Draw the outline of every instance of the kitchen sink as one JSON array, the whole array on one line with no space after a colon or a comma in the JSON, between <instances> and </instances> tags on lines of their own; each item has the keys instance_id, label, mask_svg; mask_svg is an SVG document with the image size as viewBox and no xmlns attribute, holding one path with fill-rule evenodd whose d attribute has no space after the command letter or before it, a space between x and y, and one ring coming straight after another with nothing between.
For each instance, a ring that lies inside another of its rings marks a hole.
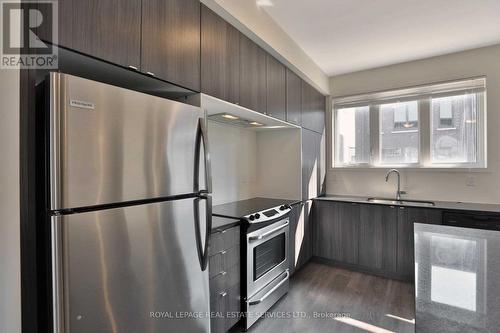
<instances>
[{"instance_id":1,"label":"kitchen sink","mask_svg":"<svg viewBox=\"0 0 500 333\"><path fill-rule=\"evenodd\" d=\"M381 204L395 205L414 206L431 207L435 206L435 203L430 201L408 200L398 200L382 198L368 198L367 201L369 202Z\"/></svg>"}]
</instances>

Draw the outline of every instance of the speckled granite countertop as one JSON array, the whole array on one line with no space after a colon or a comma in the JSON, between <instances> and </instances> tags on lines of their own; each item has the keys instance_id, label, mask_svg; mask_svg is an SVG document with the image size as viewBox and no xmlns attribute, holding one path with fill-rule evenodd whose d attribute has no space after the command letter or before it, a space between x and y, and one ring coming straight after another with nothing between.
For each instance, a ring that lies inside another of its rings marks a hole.
<instances>
[{"instance_id":1,"label":"speckled granite countertop","mask_svg":"<svg viewBox=\"0 0 500 333\"><path fill-rule=\"evenodd\" d=\"M431 201L435 203L435 206L427 206L424 208L430 208L450 210L478 211L485 212L489 212L500 213L500 204L490 204L461 202L435 201ZM359 203L372 204L395 205L393 204L374 203L367 201L368 197L354 196L347 196L327 195L313 199L316 200L322 200L344 202L350 202ZM395 206L402 206L413 207L409 204L400 205L396 204ZM405 201L410 199L404 198ZM420 206L414 206L417 207L422 207Z\"/></svg>"},{"instance_id":2,"label":"speckled granite countertop","mask_svg":"<svg viewBox=\"0 0 500 333\"><path fill-rule=\"evenodd\" d=\"M212 232L227 229L238 225L242 222L238 219L230 218L216 216L212 216Z\"/></svg>"},{"instance_id":3,"label":"speckled granite countertop","mask_svg":"<svg viewBox=\"0 0 500 333\"><path fill-rule=\"evenodd\" d=\"M492 231L415 223L415 245L416 333L448 333L455 332L480 333L500 332L500 231Z\"/></svg>"}]
</instances>

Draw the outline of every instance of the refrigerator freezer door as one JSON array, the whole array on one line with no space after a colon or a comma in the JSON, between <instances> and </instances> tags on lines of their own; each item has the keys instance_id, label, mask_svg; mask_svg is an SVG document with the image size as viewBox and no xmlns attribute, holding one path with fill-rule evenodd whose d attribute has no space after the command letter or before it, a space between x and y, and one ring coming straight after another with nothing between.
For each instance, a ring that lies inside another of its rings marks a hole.
<instances>
[{"instance_id":1,"label":"refrigerator freezer door","mask_svg":"<svg viewBox=\"0 0 500 333\"><path fill-rule=\"evenodd\" d=\"M51 91L50 96L51 119L50 126L51 210L57 210L188 194L195 192L194 173L195 154L200 123L204 123L205 115L201 108L65 74L52 73L50 80ZM203 176L204 170L200 170L198 189L202 190L206 187Z\"/></svg>"},{"instance_id":2,"label":"refrigerator freezer door","mask_svg":"<svg viewBox=\"0 0 500 333\"><path fill-rule=\"evenodd\" d=\"M52 217L54 269L54 313L56 332L86 333L91 332L210 332L209 306L208 270L201 271L195 235L196 231L193 209L196 199L185 199L173 201ZM203 207L200 211L201 229L205 228Z\"/></svg>"}]
</instances>

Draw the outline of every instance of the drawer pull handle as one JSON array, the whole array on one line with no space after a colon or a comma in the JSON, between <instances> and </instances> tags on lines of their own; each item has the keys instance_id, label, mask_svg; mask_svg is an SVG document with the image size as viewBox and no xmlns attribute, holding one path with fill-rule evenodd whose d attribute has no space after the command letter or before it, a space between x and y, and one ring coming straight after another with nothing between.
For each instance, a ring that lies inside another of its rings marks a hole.
<instances>
[{"instance_id":1,"label":"drawer pull handle","mask_svg":"<svg viewBox=\"0 0 500 333\"><path fill-rule=\"evenodd\" d=\"M223 276L224 276L228 273L226 271L222 271L220 272L213 277L215 277L220 276L218 275Z\"/></svg>"},{"instance_id":2,"label":"drawer pull handle","mask_svg":"<svg viewBox=\"0 0 500 333\"><path fill-rule=\"evenodd\" d=\"M131 65L127 66L131 69L136 70L134 71L138 71L138 67Z\"/></svg>"},{"instance_id":3,"label":"drawer pull handle","mask_svg":"<svg viewBox=\"0 0 500 333\"><path fill-rule=\"evenodd\" d=\"M154 77L156 75L154 73L150 72L146 72L146 74L147 74Z\"/></svg>"},{"instance_id":4,"label":"drawer pull handle","mask_svg":"<svg viewBox=\"0 0 500 333\"><path fill-rule=\"evenodd\" d=\"M219 295L222 297L225 297L227 294L227 292L223 291L225 292L221 292Z\"/></svg>"},{"instance_id":5,"label":"drawer pull handle","mask_svg":"<svg viewBox=\"0 0 500 333\"><path fill-rule=\"evenodd\" d=\"M281 281L275 286L260 298L254 301L250 301L249 304L250 305L256 305L262 303L266 299L272 294L287 281L288 281L289 277L289 271L288 268L285 272L285 276L282 281Z\"/></svg>"},{"instance_id":6,"label":"drawer pull handle","mask_svg":"<svg viewBox=\"0 0 500 333\"><path fill-rule=\"evenodd\" d=\"M224 255L228 252L225 250L223 250L219 252L220 255Z\"/></svg>"},{"instance_id":7,"label":"drawer pull handle","mask_svg":"<svg viewBox=\"0 0 500 333\"><path fill-rule=\"evenodd\" d=\"M222 234L226 233L226 229L220 230L221 229L217 230L213 233L215 234L219 233Z\"/></svg>"}]
</instances>

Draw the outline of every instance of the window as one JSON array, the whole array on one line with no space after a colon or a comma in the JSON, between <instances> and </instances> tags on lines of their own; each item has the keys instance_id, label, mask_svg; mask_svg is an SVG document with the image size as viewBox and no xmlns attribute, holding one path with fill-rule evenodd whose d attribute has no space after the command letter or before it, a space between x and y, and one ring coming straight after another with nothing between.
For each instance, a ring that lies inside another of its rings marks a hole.
<instances>
[{"instance_id":1,"label":"window","mask_svg":"<svg viewBox=\"0 0 500 333\"><path fill-rule=\"evenodd\" d=\"M477 94L463 94L465 95L452 96L432 99L431 106L432 113L431 118L431 157L433 163L475 163L477 160L478 124L478 111ZM443 118L450 121L443 124Z\"/></svg>"},{"instance_id":2,"label":"window","mask_svg":"<svg viewBox=\"0 0 500 333\"><path fill-rule=\"evenodd\" d=\"M415 100L409 102L385 104L379 105L380 121L380 164L411 164L418 163L419 158L418 154L419 148L418 111L418 104Z\"/></svg>"},{"instance_id":3,"label":"window","mask_svg":"<svg viewBox=\"0 0 500 333\"><path fill-rule=\"evenodd\" d=\"M370 161L370 133L369 106L357 107L338 109L336 113L337 120L336 123L336 142L338 143L336 151L336 164L345 165L368 164Z\"/></svg>"},{"instance_id":4,"label":"window","mask_svg":"<svg viewBox=\"0 0 500 333\"><path fill-rule=\"evenodd\" d=\"M355 96L334 99L332 145L334 158L332 162L334 167L385 167L390 166L424 168L486 168L486 112L485 107L486 81L485 77L472 79Z\"/></svg>"}]
</instances>

